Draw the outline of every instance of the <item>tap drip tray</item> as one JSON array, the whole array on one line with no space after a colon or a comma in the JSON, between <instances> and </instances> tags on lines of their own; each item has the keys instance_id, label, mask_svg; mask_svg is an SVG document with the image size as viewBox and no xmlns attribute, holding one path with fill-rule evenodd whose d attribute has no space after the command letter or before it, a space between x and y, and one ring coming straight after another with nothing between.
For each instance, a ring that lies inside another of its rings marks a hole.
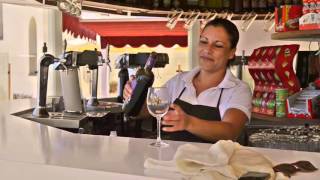
<instances>
[{"instance_id":1,"label":"tap drip tray","mask_svg":"<svg viewBox=\"0 0 320 180\"><path fill-rule=\"evenodd\" d=\"M49 118L54 119L78 119L79 117L80 116L84 116L79 113L72 113L56 112L49 112Z\"/></svg>"},{"instance_id":2,"label":"tap drip tray","mask_svg":"<svg viewBox=\"0 0 320 180\"><path fill-rule=\"evenodd\" d=\"M99 100L99 104L96 106L89 106L89 104L86 108L86 112L95 112L99 114L99 113L104 112L118 113L122 113L122 109L123 103L114 102L110 102L102 100ZM91 117L90 115L87 116Z\"/></svg>"},{"instance_id":3,"label":"tap drip tray","mask_svg":"<svg viewBox=\"0 0 320 180\"><path fill-rule=\"evenodd\" d=\"M105 116L110 112L108 111L99 112L95 111L90 111L92 112L88 111L90 112L86 112L86 116L89 117L96 117L100 118Z\"/></svg>"},{"instance_id":4,"label":"tap drip tray","mask_svg":"<svg viewBox=\"0 0 320 180\"><path fill-rule=\"evenodd\" d=\"M16 116L33 121L43 124L55 127L62 128L79 128L82 124L87 122L88 120L87 116L84 114L77 113L57 112L47 112L49 113L49 117L44 118L40 117L36 117L32 115L33 109L29 109L27 110L22 111L12 114L12 115Z\"/></svg>"}]
</instances>

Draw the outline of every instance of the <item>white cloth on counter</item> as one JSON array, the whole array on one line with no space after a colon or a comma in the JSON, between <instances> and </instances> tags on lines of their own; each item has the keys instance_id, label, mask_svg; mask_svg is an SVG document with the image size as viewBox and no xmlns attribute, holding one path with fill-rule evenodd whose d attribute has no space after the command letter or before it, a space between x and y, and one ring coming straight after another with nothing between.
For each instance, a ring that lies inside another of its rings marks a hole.
<instances>
[{"instance_id":1,"label":"white cloth on counter","mask_svg":"<svg viewBox=\"0 0 320 180\"><path fill-rule=\"evenodd\" d=\"M155 169L181 173L183 175L187 176L191 179L199 180L206 179L231 179L229 180L237 179L248 172L251 171L268 173L271 175L271 179L288 179L280 173L276 175L272 169L273 165L271 161L259 153L232 141L221 140L214 144L209 149L199 148L197 145L187 144L181 145L178 149L172 161L163 161L150 158L146 159L144 166L147 169Z\"/></svg>"}]
</instances>

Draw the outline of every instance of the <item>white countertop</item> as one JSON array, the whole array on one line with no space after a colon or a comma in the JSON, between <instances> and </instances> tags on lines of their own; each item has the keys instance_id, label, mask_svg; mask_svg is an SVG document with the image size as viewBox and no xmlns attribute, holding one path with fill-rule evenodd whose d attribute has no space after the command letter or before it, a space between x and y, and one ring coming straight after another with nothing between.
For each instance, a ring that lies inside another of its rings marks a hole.
<instances>
[{"instance_id":1,"label":"white countertop","mask_svg":"<svg viewBox=\"0 0 320 180\"><path fill-rule=\"evenodd\" d=\"M143 164L145 159L149 157L164 160L171 160L178 146L186 142L168 141L170 148L159 149L150 147L149 144L155 140L149 139L143 139L120 137L98 136L82 134L75 134L10 115L10 114L27 109L32 107L33 102L26 100L21 100L17 101L0 103L0 179L20 180L37 179L69 179L73 178L78 179L106 179L106 177L113 179L151 179L150 176L158 178L164 178L179 179L179 177L171 174L150 172L143 169ZM316 167L320 168L320 153L254 148L265 155L276 163L286 162L287 163L294 162L298 160L310 160ZM302 179L304 180L319 179L320 175L320 170L313 173L299 173L291 179ZM210 146L210 144L198 144L201 146Z\"/></svg>"}]
</instances>

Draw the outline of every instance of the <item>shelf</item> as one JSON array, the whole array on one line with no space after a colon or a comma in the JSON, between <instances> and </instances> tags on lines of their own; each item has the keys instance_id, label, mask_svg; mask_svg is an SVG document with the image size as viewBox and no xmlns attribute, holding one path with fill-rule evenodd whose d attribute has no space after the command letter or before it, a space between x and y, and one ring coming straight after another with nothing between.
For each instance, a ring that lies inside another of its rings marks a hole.
<instances>
[{"instance_id":1,"label":"shelf","mask_svg":"<svg viewBox=\"0 0 320 180\"><path fill-rule=\"evenodd\" d=\"M162 17L167 17L170 12L174 11L170 8L166 8L154 9L146 7L142 5L140 7L140 5L120 3L117 1L94 0L93 0L83 0L82 7L83 10L93 11L106 13L122 15L139 16ZM54 0L35 0L42 4L43 2L47 5L56 6L57 2ZM266 11L257 12L257 16L256 20L262 20L266 17L268 12ZM244 12L240 13L237 13L233 14L232 20L239 20L243 17ZM184 10L186 16L189 12L190 14L189 10L199 9L198 8L190 7L185 7L181 9ZM226 11L219 9L208 9L211 11L215 11L219 13L219 15L224 15ZM201 17L207 14L207 9L200 9L202 14Z\"/></svg>"},{"instance_id":2,"label":"shelf","mask_svg":"<svg viewBox=\"0 0 320 180\"><path fill-rule=\"evenodd\" d=\"M281 40L298 41L320 41L320 30L304 30L302 31L294 31L284 32L274 33L271 35L271 39L276 40Z\"/></svg>"},{"instance_id":3,"label":"shelf","mask_svg":"<svg viewBox=\"0 0 320 180\"><path fill-rule=\"evenodd\" d=\"M251 127L266 127L285 126L302 126L306 124L313 125L319 125L320 123L320 119L303 119L293 118L289 118L283 117L285 118L280 118L272 116L264 115L256 113L252 113L250 123L246 126Z\"/></svg>"}]
</instances>

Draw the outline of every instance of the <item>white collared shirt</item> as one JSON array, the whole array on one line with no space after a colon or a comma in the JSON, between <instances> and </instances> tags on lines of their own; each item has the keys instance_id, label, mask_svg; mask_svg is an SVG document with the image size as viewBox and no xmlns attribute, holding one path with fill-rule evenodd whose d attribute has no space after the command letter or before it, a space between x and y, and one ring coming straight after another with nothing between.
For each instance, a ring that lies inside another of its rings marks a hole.
<instances>
[{"instance_id":1,"label":"white collared shirt","mask_svg":"<svg viewBox=\"0 0 320 180\"><path fill-rule=\"evenodd\" d=\"M192 82L195 75L201 70L197 67L188 72L181 73L177 75L172 78L164 85L168 88L171 98L171 103L178 97L182 90L186 87L180 99L191 104L196 105L203 105L213 107L217 106L218 101L222 88L224 89L221 96L219 109L220 111L220 115L223 119L224 114L228 109L233 108L243 111L247 116L249 120L251 116L251 104L252 94L249 85L234 76L228 68L224 78L217 87L213 87L206 90L200 93L197 98L195 88Z\"/></svg>"}]
</instances>

